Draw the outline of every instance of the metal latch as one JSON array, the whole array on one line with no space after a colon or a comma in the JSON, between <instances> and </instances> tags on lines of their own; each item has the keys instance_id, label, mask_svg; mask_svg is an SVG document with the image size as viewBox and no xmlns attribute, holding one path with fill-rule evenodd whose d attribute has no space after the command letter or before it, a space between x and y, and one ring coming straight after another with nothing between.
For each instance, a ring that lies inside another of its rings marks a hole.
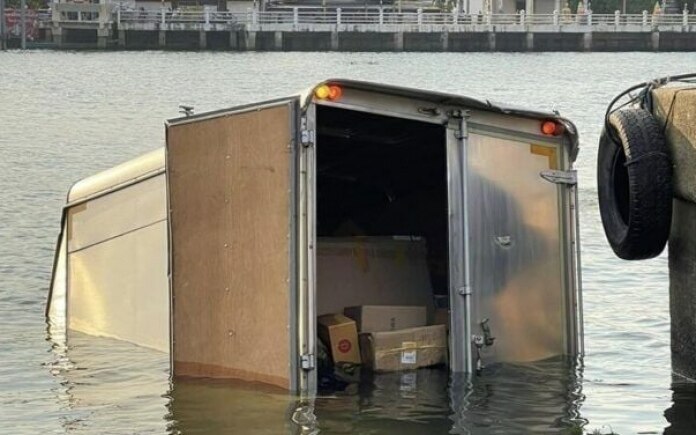
<instances>
[{"instance_id":1,"label":"metal latch","mask_svg":"<svg viewBox=\"0 0 696 435\"><path fill-rule=\"evenodd\" d=\"M495 337L492 336L489 324L489 319L487 318L480 322L479 324L484 335L473 334L471 338L472 343L476 349L476 373L480 375L482 370L484 366L481 354L481 350L485 347L489 347L493 345L495 341Z\"/></svg>"},{"instance_id":2,"label":"metal latch","mask_svg":"<svg viewBox=\"0 0 696 435\"><path fill-rule=\"evenodd\" d=\"M304 370L311 370L315 369L316 359L314 354L302 354L300 360L301 358L301 368Z\"/></svg>"},{"instance_id":3,"label":"metal latch","mask_svg":"<svg viewBox=\"0 0 696 435\"><path fill-rule=\"evenodd\" d=\"M300 140L302 145L306 147L307 147L311 146L314 142L314 131L312 130L303 129L300 133Z\"/></svg>"},{"instance_id":4,"label":"metal latch","mask_svg":"<svg viewBox=\"0 0 696 435\"><path fill-rule=\"evenodd\" d=\"M577 185L577 171L575 170L566 171L558 170L544 170L540 172L540 176L547 181L556 184Z\"/></svg>"}]
</instances>

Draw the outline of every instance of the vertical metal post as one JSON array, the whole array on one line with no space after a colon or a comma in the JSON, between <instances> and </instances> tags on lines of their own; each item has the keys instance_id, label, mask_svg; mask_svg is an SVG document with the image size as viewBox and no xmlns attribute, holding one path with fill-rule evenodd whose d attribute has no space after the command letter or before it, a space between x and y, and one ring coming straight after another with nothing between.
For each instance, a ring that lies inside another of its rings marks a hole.
<instances>
[{"instance_id":1,"label":"vertical metal post","mask_svg":"<svg viewBox=\"0 0 696 435\"><path fill-rule=\"evenodd\" d=\"M462 234L464 254L464 281L465 303L465 325L464 329L467 346L465 349L466 361L465 360L466 373L473 373L472 361L471 342L472 337L471 324L471 300L473 296L471 274L471 257L469 223L469 206L468 177L470 169L469 164L469 138L467 120L468 115L464 115L460 120L460 129L459 133L461 137L462 167L462 202L463 206L462 215L462 222L463 230Z\"/></svg>"},{"instance_id":2,"label":"vertical metal post","mask_svg":"<svg viewBox=\"0 0 696 435\"><path fill-rule=\"evenodd\" d=\"M472 347L471 314L472 296L470 262L471 262L470 252L468 204L468 131L465 113L453 113L449 121L447 147L448 212L449 254L449 270L450 320L450 367L453 373L472 374Z\"/></svg>"},{"instance_id":3,"label":"vertical metal post","mask_svg":"<svg viewBox=\"0 0 696 435\"><path fill-rule=\"evenodd\" d=\"M26 0L21 0L20 4L21 12L20 10L21 30L21 49L24 50L26 49Z\"/></svg>"},{"instance_id":4,"label":"vertical metal post","mask_svg":"<svg viewBox=\"0 0 696 435\"><path fill-rule=\"evenodd\" d=\"M6 46L5 37L6 31L5 12L4 14L5 6L5 0L0 0L0 50L5 50Z\"/></svg>"},{"instance_id":5,"label":"vertical metal post","mask_svg":"<svg viewBox=\"0 0 696 435\"><path fill-rule=\"evenodd\" d=\"M620 24L620 11L616 10L614 14L615 22L615 26L617 26L617 28Z\"/></svg>"}]
</instances>

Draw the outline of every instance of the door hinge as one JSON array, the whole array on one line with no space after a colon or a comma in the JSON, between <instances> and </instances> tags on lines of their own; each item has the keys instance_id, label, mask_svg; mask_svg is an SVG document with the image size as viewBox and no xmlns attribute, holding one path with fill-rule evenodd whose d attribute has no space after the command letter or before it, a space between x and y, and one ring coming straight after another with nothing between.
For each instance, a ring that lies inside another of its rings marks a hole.
<instances>
[{"instance_id":1,"label":"door hinge","mask_svg":"<svg viewBox=\"0 0 696 435\"><path fill-rule=\"evenodd\" d=\"M577 171L575 170L566 171L558 170L544 170L540 172L540 176L547 181L556 184L577 185Z\"/></svg>"},{"instance_id":2,"label":"door hinge","mask_svg":"<svg viewBox=\"0 0 696 435\"><path fill-rule=\"evenodd\" d=\"M306 371L313 370L315 367L316 363L316 359L314 354L303 354L300 358L301 365L301 369Z\"/></svg>"},{"instance_id":3,"label":"door hinge","mask_svg":"<svg viewBox=\"0 0 696 435\"><path fill-rule=\"evenodd\" d=\"M471 287L469 286L462 286L457 289L458 294L464 296L469 296L472 294Z\"/></svg>"},{"instance_id":4,"label":"door hinge","mask_svg":"<svg viewBox=\"0 0 696 435\"><path fill-rule=\"evenodd\" d=\"M302 129L300 133L300 140L301 144L305 147L309 147L313 145L315 140L315 135L314 130Z\"/></svg>"},{"instance_id":5,"label":"door hinge","mask_svg":"<svg viewBox=\"0 0 696 435\"><path fill-rule=\"evenodd\" d=\"M455 119L457 122L456 130L454 132L456 139L460 140L465 139L469 137L467 122L466 122L470 115L469 111L456 109L458 110L451 110L447 113L450 119Z\"/></svg>"}]
</instances>

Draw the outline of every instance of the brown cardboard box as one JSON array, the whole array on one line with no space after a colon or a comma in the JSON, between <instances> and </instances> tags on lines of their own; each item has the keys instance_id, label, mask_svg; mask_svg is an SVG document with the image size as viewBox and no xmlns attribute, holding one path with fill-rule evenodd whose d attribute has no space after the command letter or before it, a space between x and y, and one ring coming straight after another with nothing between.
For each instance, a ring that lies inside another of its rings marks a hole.
<instances>
[{"instance_id":1,"label":"brown cardboard box","mask_svg":"<svg viewBox=\"0 0 696 435\"><path fill-rule=\"evenodd\" d=\"M360 342L363 363L377 372L386 372L413 369L445 363L447 354L447 337L444 325L434 325L387 332L379 332L360 334Z\"/></svg>"},{"instance_id":2,"label":"brown cardboard box","mask_svg":"<svg viewBox=\"0 0 696 435\"><path fill-rule=\"evenodd\" d=\"M447 331L449 331L449 327L450 323L449 318L450 312L449 314L449 309L445 308L436 308L435 310L433 324L436 325L445 325Z\"/></svg>"},{"instance_id":3,"label":"brown cardboard box","mask_svg":"<svg viewBox=\"0 0 696 435\"><path fill-rule=\"evenodd\" d=\"M340 314L327 314L318 317L318 333L319 337L330 349L333 362L344 362L360 364L361 362L356 323L352 319Z\"/></svg>"},{"instance_id":4,"label":"brown cardboard box","mask_svg":"<svg viewBox=\"0 0 696 435\"><path fill-rule=\"evenodd\" d=\"M357 327L360 333L391 331L424 326L427 324L427 314L425 306L405 306L383 305L362 305L364 306L349 307L344 309L344 314L348 317L356 321Z\"/></svg>"},{"instance_id":5,"label":"brown cardboard box","mask_svg":"<svg viewBox=\"0 0 696 435\"><path fill-rule=\"evenodd\" d=\"M316 293L317 315L343 312L344 308L365 305L409 305L426 306L431 316L433 308L433 294L427 260L426 240L415 237L365 237L331 238L320 237L317 241Z\"/></svg>"}]
</instances>

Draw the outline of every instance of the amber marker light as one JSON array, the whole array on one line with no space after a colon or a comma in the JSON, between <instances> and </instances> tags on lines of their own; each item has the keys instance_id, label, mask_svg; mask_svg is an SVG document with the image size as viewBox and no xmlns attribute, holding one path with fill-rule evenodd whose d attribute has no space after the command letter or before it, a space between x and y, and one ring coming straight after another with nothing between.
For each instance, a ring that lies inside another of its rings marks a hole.
<instances>
[{"instance_id":1,"label":"amber marker light","mask_svg":"<svg viewBox=\"0 0 696 435\"><path fill-rule=\"evenodd\" d=\"M546 120L541 123L541 131L544 135L551 136L558 136L562 134L564 129L562 125L552 120Z\"/></svg>"},{"instance_id":2,"label":"amber marker light","mask_svg":"<svg viewBox=\"0 0 696 435\"><path fill-rule=\"evenodd\" d=\"M323 100L328 98L330 94L330 87L327 85L321 85L315 89L314 94L316 98Z\"/></svg>"},{"instance_id":3,"label":"amber marker light","mask_svg":"<svg viewBox=\"0 0 696 435\"><path fill-rule=\"evenodd\" d=\"M336 85L322 85L315 88L314 94L317 99L324 100L336 101L341 97L343 92L341 87Z\"/></svg>"},{"instance_id":4,"label":"amber marker light","mask_svg":"<svg viewBox=\"0 0 696 435\"><path fill-rule=\"evenodd\" d=\"M330 85L329 88L329 96L328 98L333 101L338 100L342 95L342 88L336 85Z\"/></svg>"}]
</instances>

